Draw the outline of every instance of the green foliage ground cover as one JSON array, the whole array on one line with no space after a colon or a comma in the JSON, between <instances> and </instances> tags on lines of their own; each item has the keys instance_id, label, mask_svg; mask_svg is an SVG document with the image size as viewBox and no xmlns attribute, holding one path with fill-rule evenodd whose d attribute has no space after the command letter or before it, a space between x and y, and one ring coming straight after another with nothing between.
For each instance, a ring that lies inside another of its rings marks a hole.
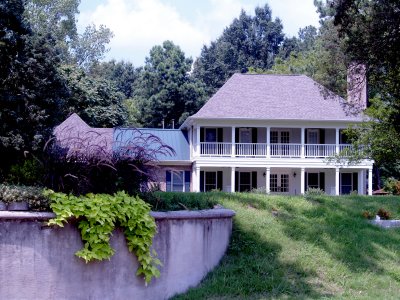
<instances>
[{"instance_id":1,"label":"green foliage ground cover","mask_svg":"<svg viewBox=\"0 0 400 300\"><path fill-rule=\"evenodd\" d=\"M400 218L400 197L385 196L381 197L347 196L338 197L318 196L307 200L303 197L277 196L269 196L253 194L230 194L218 193L217 201L225 207L235 210L237 214L234 220L233 232L229 249L218 267L206 277L201 285L176 299L300 299L319 298L358 299L397 299L400 292L400 229L385 230L368 224L362 215L363 210L376 211L381 207L392 213L393 218ZM201 197L207 197L206 194L197 194Z\"/></svg>"}]
</instances>

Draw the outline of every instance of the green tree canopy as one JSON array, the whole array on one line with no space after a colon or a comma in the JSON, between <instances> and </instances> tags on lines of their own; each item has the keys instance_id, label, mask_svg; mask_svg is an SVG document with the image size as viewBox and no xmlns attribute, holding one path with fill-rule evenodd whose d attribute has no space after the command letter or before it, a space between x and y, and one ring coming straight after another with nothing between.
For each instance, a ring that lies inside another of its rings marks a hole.
<instances>
[{"instance_id":1,"label":"green tree canopy","mask_svg":"<svg viewBox=\"0 0 400 300\"><path fill-rule=\"evenodd\" d=\"M179 47L170 41L166 41L160 46L155 46L151 49L150 54L146 61L144 68L134 90L134 98L138 105L138 122L144 126L160 127L163 119L166 124L171 124L173 119L177 125L182 123L190 115L196 112L204 102L205 97L204 86L197 80L191 77L189 73L191 69L192 62L192 58L186 58L184 53Z\"/></svg>"},{"instance_id":2,"label":"green tree canopy","mask_svg":"<svg viewBox=\"0 0 400 300\"><path fill-rule=\"evenodd\" d=\"M242 11L239 17L235 19L224 31L222 35L208 46L204 46L199 57L196 61L194 65L193 75L204 82L208 89L208 94L212 94L217 89L222 86L233 73L237 72L241 72L251 67L255 68L266 69L271 67L284 39L283 29L280 19L273 20L271 8L267 4L263 7L257 7L255 10L255 15L251 16Z\"/></svg>"}]
</instances>

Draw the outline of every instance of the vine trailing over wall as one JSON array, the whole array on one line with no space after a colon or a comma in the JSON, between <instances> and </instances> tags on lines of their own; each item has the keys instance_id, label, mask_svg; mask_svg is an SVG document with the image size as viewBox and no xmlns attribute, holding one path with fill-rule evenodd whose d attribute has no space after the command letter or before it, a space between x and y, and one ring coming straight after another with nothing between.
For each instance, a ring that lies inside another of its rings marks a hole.
<instances>
[{"instance_id":1,"label":"vine trailing over wall","mask_svg":"<svg viewBox=\"0 0 400 300\"><path fill-rule=\"evenodd\" d=\"M155 250L151 251L152 240L156 232L156 226L155 221L150 215L150 206L138 197L132 197L124 192L118 192L114 195L102 194L89 194L79 197L62 193L56 193L51 190L45 190L45 195L49 197L52 201L50 205L56 217L48 222L49 225L56 225L63 227L64 223L68 223L68 219L72 217L77 218L79 227L84 244L84 248L74 253L79 257L83 258L87 262L95 259L100 260L108 259L115 253L109 243L110 237L116 226L122 227L126 239L129 251L136 255L140 265L136 274L144 277L146 285L150 282L153 277L159 277L160 273L157 266L162 264L156 257Z\"/></svg>"}]
</instances>

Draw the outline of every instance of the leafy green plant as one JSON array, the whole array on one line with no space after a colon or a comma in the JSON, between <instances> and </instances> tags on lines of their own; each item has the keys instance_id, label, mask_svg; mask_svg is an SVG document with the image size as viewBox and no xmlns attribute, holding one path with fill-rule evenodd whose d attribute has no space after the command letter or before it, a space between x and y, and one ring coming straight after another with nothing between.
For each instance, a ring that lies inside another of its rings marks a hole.
<instances>
[{"instance_id":1,"label":"leafy green plant","mask_svg":"<svg viewBox=\"0 0 400 300\"><path fill-rule=\"evenodd\" d=\"M400 181L392 177L391 177L387 179L384 184L384 188L383 189L388 192L394 195L400 195Z\"/></svg>"},{"instance_id":2,"label":"leafy green plant","mask_svg":"<svg viewBox=\"0 0 400 300\"><path fill-rule=\"evenodd\" d=\"M155 250L151 251L152 240L156 232L156 226L155 221L150 215L150 206L138 197L132 197L124 192L118 192L114 195L104 194L89 194L79 197L62 193L56 193L50 190L46 190L45 193L51 200L51 208L57 216L48 222L49 225L56 225L62 227L72 217L77 218L78 224L84 244L84 248L76 252L76 255L88 262L95 259L100 260L108 259L115 253L109 243L112 232L116 226L122 227L126 239L129 251L134 253L137 257L140 266L137 271L136 275L142 275L147 286L153 277L157 277L161 274L156 266L162 264L156 257Z\"/></svg>"},{"instance_id":3,"label":"leafy green plant","mask_svg":"<svg viewBox=\"0 0 400 300\"><path fill-rule=\"evenodd\" d=\"M28 203L30 210L39 211L50 211L50 202L49 198L43 195L43 189L40 187L30 186L16 185L0 184L0 200L7 203L18 202L26 201Z\"/></svg>"},{"instance_id":4,"label":"leafy green plant","mask_svg":"<svg viewBox=\"0 0 400 300\"><path fill-rule=\"evenodd\" d=\"M375 217L375 213L368 210L366 210L362 212L362 216L367 219L373 219Z\"/></svg>"},{"instance_id":5,"label":"leafy green plant","mask_svg":"<svg viewBox=\"0 0 400 300\"><path fill-rule=\"evenodd\" d=\"M324 190L323 190L319 188L310 188L305 192L304 197L307 199L312 198L316 196L320 196L325 195L325 194Z\"/></svg>"}]
</instances>

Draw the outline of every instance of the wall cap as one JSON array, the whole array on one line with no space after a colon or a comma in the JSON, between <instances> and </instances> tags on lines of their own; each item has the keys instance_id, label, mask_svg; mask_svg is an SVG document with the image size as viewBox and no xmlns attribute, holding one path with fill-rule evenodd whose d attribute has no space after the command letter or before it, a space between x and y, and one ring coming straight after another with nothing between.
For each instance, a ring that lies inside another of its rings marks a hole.
<instances>
[{"instance_id":1,"label":"wall cap","mask_svg":"<svg viewBox=\"0 0 400 300\"><path fill-rule=\"evenodd\" d=\"M157 220L182 219L207 219L228 218L232 218L235 214L234 210L227 209L210 209L206 210L200 210L194 211L184 210L178 211L156 212L153 211L149 214ZM51 212L38 212L16 211L0 211L0 220L32 220L45 221L50 219L55 218L55 214Z\"/></svg>"}]
</instances>

